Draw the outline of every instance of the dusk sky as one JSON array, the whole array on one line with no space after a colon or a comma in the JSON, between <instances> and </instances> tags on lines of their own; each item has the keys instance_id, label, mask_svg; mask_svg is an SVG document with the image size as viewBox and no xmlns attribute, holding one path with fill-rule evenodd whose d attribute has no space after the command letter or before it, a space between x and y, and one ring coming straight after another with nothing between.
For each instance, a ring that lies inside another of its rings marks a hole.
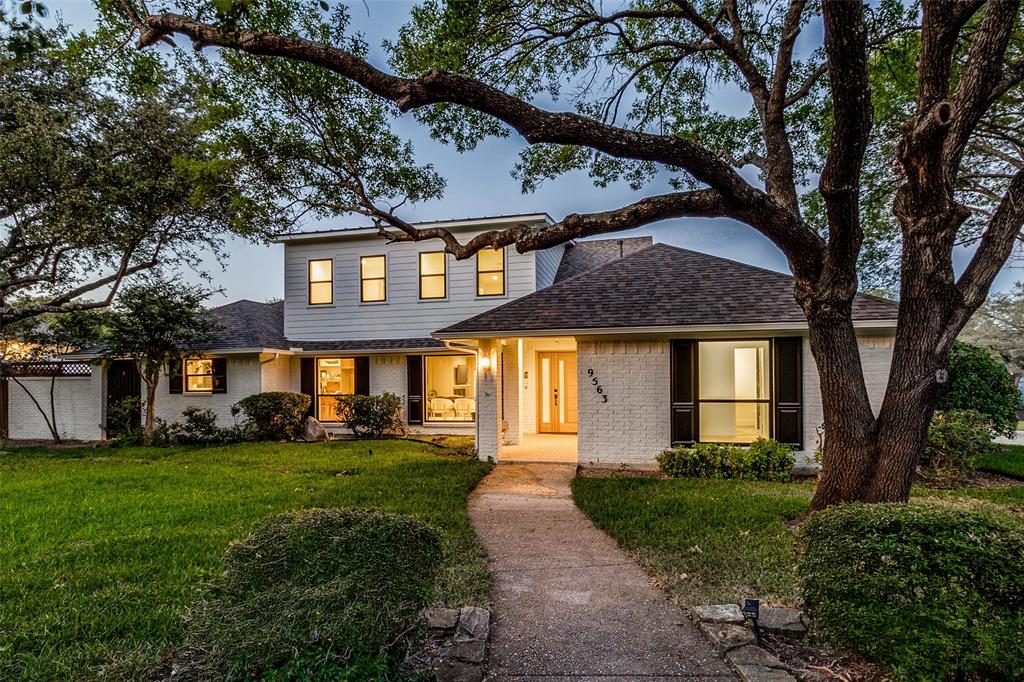
<instances>
[{"instance_id":1,"label":"dusk sky","mask_svg":"<svg viewBox=\"0 0 1024 682\"><path fill-rule=\"evenodd\" d=\"M432 163L448 182L446 194L442 199L403 209L402 216L413 221L538 212L548 212L556 221L569 213L611 209L635 201L648 193L669 191L667 183L649 187L642 193L633 192L625 183L597 189L584 173L574 173L546 183L538 192L522 195L518 181L509 173L525 143L518 136L483 142L476 151L464 155L429 138L428 132L409 115L398 122L399 133L413 141L419 161ZM751 228L727 219L678 219L623 233L629 236L652 234L655 240L785 272L787 268L784 257L776 247ZM245 298L261 301L282 296L283 279L282 246L259 245L238 241L229 244L230 259L222 273L213 263L211 272L215 285L224 288L224 294L211 301L215 304ZM383 39L395 36L399 27L406 21L411 2L369 0L349 4L354 29L364 34L372 49L371 60L380 67L387 67L380 45ZM97 17L90 0L49 0L52 23L58 16L75 29L90 29ZM749 106L743 93L723 92L714 106L742 110ZM993 289L1005 290L1024 277L1021 269L1007 266L997 279ZM328 223L306 224L305 229L366 225L364 217L342 217ZM955 261L959 268L965 264L970 252L961 248ZM813 28L806 37L814 41Z\"/></svg>"}]
</instances>

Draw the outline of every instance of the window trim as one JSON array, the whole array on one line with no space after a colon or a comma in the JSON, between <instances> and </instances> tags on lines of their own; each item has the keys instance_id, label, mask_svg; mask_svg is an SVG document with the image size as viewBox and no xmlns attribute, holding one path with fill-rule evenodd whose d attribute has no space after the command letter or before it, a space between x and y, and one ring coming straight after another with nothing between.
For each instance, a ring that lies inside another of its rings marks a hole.
<instances>
[{"instance_id":1,"label":"window trim","mask_svg":"<svg viewBox=\"0 0 1024 682\"><path fill-rule=\"evenodd\" d=\"M360 303L377 304L388 302L388 261L387 254L371 254L360 256L359 265L359 291ZM384 277L375 277L363 278L363 261L370 258L382 258L384 262ZM369 281L383 281L383 290L384 296L380 299L373 299L369 300L364 297L364 288L363 283Z\"/></svg>"},{"instance_id":2,"label":"window trim","mask_svg":"<svg viewBox=\"0 0 1024 682\"><path fill-rule=\"evenodd\" d=\"M425 301L441 301L448 299L448 292L447 285L448 281L447 260L447 252L442 251L424 251L418 252L418 300ZM423 277L437 277L443 277L444 291L442 296L425 297L423 294ZM443 273L438 274L432 274L424 275L422 271L423 255L442 254Z\"/></svg>"},{"instance_id":3,"label":"window trim","mask_svg":"<svg viewBox=\"0 0 1024 682\"><path fill-rule=\"evenodd\" d=\"M355 374L356 370L355 365L356 356L314 356L314 390L316 403L315 404L315 415L318 420L328 424L340 424L341 420L322 420L320 412L320 399L325 396L329 397L347 395L355 395L356 385L356 381ZM348 359L353 360L353 380L352 393L324 394L320 394L320 360L338 360L342 361Z\"/></svg>"},{"instance_id":4,"label":"window trim","mask_svg":"<svg viewBox=\"0 0 1024 682\"><path fill-rule=\"evenodd\" d=\"M430 398L427 377L427 366L430 358L445 357L466 357L475 358L472 370L473 401L478 406L476 392L476 355L472 353L434 353L422 355L422 371L421 402L423 407L422 425L444 425L451 424L464 425L477 423L478 412L474 409L474 418L469 420L432 420L428 418L429 411L428 406Z\"/></svg>"},{"instance_id":5,"label":"window trim","mask_svg":"<svg viewBox=\"0 0 1024 682\"><path fill-rule=\"evenodd\" d=\"M214 385L216 381L216 373L214 367L212 358L205 358L200 356L184 357L182 363L182 394L212 395L214 391ZM203 360L209 360L210 364L210 373L189 373L187 364L191 361L200 361ZM210 376L210 389L189 389L189 376L194 377Z\"/></svg>"},{"instance_id":6,"label":"window trim","mask_svg":"<svg viewBox=\"0 0 1024 682\"><path fill-rule=\"evenodd\" d=\"M502 297L507 294L507 267L506 250L504 246L497 250L501 253L501 270L480 270L480 250L476 255L476 296L481 298ZM499 271L502 275L502 288L499 293L489 294L481 293L480 282L480 274L487 274L498 273Z\"/></svg>"},{"instance_id":7,"label":"window trim","mask_svg":"<svg viewBox=\"0 0 1024 682\"><path fill-rule=\"evenodd\" d=\"M334 260L332 256L331 258L313 258L307 259L307 305L314 306L329 305L333 305L334 301ZM312 300L312 284L330 283L330 300L323 302L314 303ZM330 279L313 281L312 278L312 263L329 262Z\"/></svg>"},{"instance_id":8,"label":"window trim","mask_svg":"<svg viewBox=\"0 0 1024 682\"><path fill-rule=\"evenodd\" d=\"M702 440L700 415L702 404L764 404L768 406L767 433L766 438L773 438L775 430L774 426L774 413L775 409L774 388L775 379L774 372L774 337L758 337L756 338L716 338L694 339L695 343L693 365L694 419L695 443L718 443L722 441ZM767 342L767 366L768 384L767 389L768 399L709 399L705 400L700 397L700 344L715 342ZM750 446L752 442L746 442L730 441L725 445L744 447Z\"/></svg>"}]
</instances>

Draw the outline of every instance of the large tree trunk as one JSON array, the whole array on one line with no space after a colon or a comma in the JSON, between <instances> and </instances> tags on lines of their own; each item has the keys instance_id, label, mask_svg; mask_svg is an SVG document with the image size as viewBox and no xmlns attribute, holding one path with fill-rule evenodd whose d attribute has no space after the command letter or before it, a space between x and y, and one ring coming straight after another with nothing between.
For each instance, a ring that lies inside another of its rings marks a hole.
<instances>
[{"instance_id":1,"label":"large tree trunk","mask_svg":"<svg viewBox=\"0 0 1024 682\"><path fill-rule=\"evenodd\" d=\"M848 314L829 312L813 316L809 321L810 344L820 378L820 388L824 419L824 435L822 469L815 491L811 509L816 511L835 504L863 499L864 492L873 474L878 451L875 417L872 412L863 376L856 334Z\"/></svg>"}]
</instances>

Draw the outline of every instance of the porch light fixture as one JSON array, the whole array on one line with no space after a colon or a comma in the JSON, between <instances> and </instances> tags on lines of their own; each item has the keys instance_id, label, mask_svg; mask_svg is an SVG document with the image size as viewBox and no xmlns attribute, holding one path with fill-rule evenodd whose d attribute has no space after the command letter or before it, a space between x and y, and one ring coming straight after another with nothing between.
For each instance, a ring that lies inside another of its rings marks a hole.
<instances>
[{"instance_id":1,"label":"porch light fixture","mask_svg":"<svg viewBox=\"0 0 1024 682\"><path fill-rule=\"evenodd\" d=\"M491 358L485 355L480 358L480 366L485 372L489 370L491 366Z\"/></svg>"}]
</instances>

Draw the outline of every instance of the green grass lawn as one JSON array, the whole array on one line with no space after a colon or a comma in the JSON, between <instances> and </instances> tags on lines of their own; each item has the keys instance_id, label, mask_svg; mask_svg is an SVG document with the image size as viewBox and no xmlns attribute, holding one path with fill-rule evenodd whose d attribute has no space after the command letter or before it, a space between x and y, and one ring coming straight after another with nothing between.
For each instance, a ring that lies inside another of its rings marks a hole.
<instances>
[{"instance_id":1,"label":"green grass lawn","mask_svg":"<svg viewBox=\"0 0 1024 682\"><path fill-rule=\"evenodd\" d=\"M756 596L773 605L794 605L798 603L796 536L789 522L805 513L812 495L809 483L767 483L679 478L668 480L610 476L574 479L573 488L574 501L598 526L610 534L654 576L680 604L732 603L743 597ZM1024 487L991 489L970 488L946 491L915 488L914 496L958 497L988 500L1024 514Z\"/></svg>"},{"instance_id":2,"label":"green grass lawn","mask_svg":"<svg viewBox=\"0 0 1024 682\"><path fill-rule=\"evenodd\" d=\"M1024 445L996 445L993 451L982 456L977 463L978 468L1019 477L1024 477Z\"/></svg>"},{"instance_id":3,"label":"green grass lawn","mask_svg":"<svg viewBox=\"0 0 1024 682\"><path fill-rule=\"evenodd\" d=\"M245 536L258 518L295 508L365 506L414 515L443 530L445 562L435 601L451 605L486 602L489 585L482 546L478 543L466 513L466 497L489 467L427 445L396 440L299 444L247 444L213 448L18 450L0 455L0 679L86 679L137 678L183 636L179 615L195 598L202 583L220 570L221 559L230 540Z\"/></svg>"}]
</instances>

